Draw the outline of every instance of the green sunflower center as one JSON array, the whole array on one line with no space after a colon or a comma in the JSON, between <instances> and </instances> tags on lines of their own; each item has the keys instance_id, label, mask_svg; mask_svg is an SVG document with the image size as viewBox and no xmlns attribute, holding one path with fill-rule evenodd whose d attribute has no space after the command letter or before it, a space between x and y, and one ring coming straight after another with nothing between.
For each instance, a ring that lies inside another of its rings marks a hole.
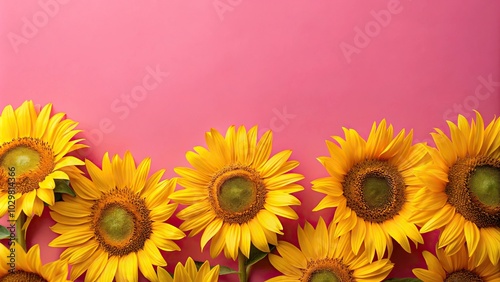
<instances>
[{"instance_id":1,"label":"green sunflower center","mask_svg":"<svg viewBox=\"0 0 500 282\"><path fill-rule=\"evenodd\" d=\"M126 188L121 189L115 188L103 195L91 208L91 227L100 246L111 256L123 256L132 252L136 252L143 248L145 241L149 239L152 233L152 221L150 217L150 211L147 207L146 202L130 189Z\"/></svg>"},{"instance_id":2,"label":"green sunflower center","mask_svg":"<svg viewBox=\"0 0 500 282\"><path fill-rule=\"evenodd\" d=\"M465 281L470 282L480 282L484 280L479 276L479 275L472 271L471 271L463 269L462 270L458 270L448 274L447 275L446 279L443 281L448 282L461 282Z\"/></svg>"},{"instance_id":3,"label":"green sunflower center","mask_svg":"<svg viewBox=\"0 0 500 282\"><path fill-rule=\"evenodd\" d=\"M40 161L40 154L35 150L31 148L24 146L19 146L13 148L5 153L2 157L2 165L5 169L9 169L9 167L14 167L17 174L21 175L29 171L37 169L39 165Z\"/></svg>"},{"instance_id":4,"label":"green sunflower center","mask_svg":"<svg viewBox=\"0 0 500 282\"><path fill-rule=\"evenodd\" d=\"M209 184L209 200L217 216L228 223L236 223L241 224L249 221L256 216L259 211L264 208L266 189L258 172L250 167L237 164L233 164L225 167L215 174Z\"/></svg>"},{"instance_id":5,"label":"green sunflower center","mask_svg":"<svg viewBox=\"0 0 500 282\"><path fill-rule=\"evenodd\" d=\"M500 169L490 166L478 166L472 174L469 180L469 186L473 194L478 198L480 202L486 205L493 207L498 207L500 204Z\"/></svg>"},{"instance_id":6,"label":"green sunflower center","mask_svg":"<svg viewBox=\"0 0 500 282\"><path fill-rule=\"evenodd\" d=\"M51 147L46 143L38 139L27 137L22 137L0 145L0 189L5 189L7 184L7 178L12 177L16 177L16 184L15 188L17 193L26 193L38 188L40 183L52 172L55 166L55 158Z\"/></svg>"},{"instance_id":7,"label":"green sunflower center","mask_svg":"<svg viewBox=\"0 0 500 282\"><path fill-rule=\"evenodd\" d=\"M101 218L100 227L106 234L111 240L118 241L122 241L129 238L132 234L134 230L134 218L127 209L117 206L111 206L103 211Z\"/></svg>"},{"instance_id":8,"label":"green sunflower center","mask_svg":"<svg viewBox=\"0 0 500 282\"><path fill-rule=\"evenodd\" d=\"M219 199L221 208L228 211L233 212L241 212L247 209L255 200L255 190L254 183L250 180L245 177L237 176L225 181L221 186L219 192Z\"/></svg>"},{"instance_id":9,"label":"green sunflower center","mask_svg":"<svg viewBox=\"0 0 500 282\"><path fill-rule=\"evenodd\" d=\"M299 280L310 282L353 282L355 281L352 270L340 260L331 258L323 258L325 259L312 260L308 261L306 270L305 268L302 278Z\"/></svg>"},{"instance_id":10,"label":"green sunflower center","mask_svg":"<svg viewBox=\"0 0 500 282\"><path fill-rule=\"evenodd\" d=\"M340 281L336 275L330 271L326 270L322 270L313 273L309 281L312 282L338 282Z\"/></svg>"},{"instance_id":11,"label":"green sunflower center","mask_svg":"<svg viewBox=\"0 0 500 282\"><path fill-rule=\"evenodd\" d=\"M479 228L496 227L500 227L500 160L487 157L477 157L459 158L449 170L448 175L449 181L444 192L448 195L448 203L452 205L464 218L476 224Z\"/></svg>"},{"instance_id":12,"label":"green sunflower center","mask_svg":"<svg viewBox=\"0 0 500 282\"><path fill-rule=\"evenodd\" d=\"M16 270L15 272L11 273L8 274L2 277L0 277L0 282L27 282L25 281L34 282L47 282L47 280L35 273L27 272L20 270Z\"/></svg>"},{"instance_id":13,"label":"green sunflower center","mask_svg":"<svg viewBox=\"0 0 500 282\"><path fill-rule=\"evenodd\" d=\"M367 221L380 223L390 219L398 214L405 202L405 193L406 187L403 177L396 167L388 162L383 160L367 160L356 164L348 171L342 183L347 206L354 211L356 215Z\"/></svg>"},{"instance_id":14,"label":"green sunflower center","mask_svg":"<svg viewBox=\"0 0 500 282\"><path fill-rule=\"evenodd\" d=\"M385 206L389 201L390 203L391 193L392 190L386 178L382 177L372 176L367 176L363 182L362 187L363 197L367 205L371 208L380 208Z\"/></svg>"}]
</instances>

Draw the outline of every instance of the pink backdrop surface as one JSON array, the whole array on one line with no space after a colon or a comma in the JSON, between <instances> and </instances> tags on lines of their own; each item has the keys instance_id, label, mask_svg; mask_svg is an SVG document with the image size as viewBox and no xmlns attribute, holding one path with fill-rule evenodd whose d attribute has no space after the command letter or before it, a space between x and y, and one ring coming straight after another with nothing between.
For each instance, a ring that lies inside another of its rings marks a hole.
<instances>
[{"instance_id":1,"label":"pink backdrop surface","mask_svg":"<svg viewBox=\"0 0 500 282\"><path fill-rule=\"evenodd\" d=\"M373 122L386 118L397 130L413 128L416 141L431 141L429 133L436 127L445 129L447 119L455 121L459 113L472 118L473 109L479 110L488 123L500 111L500 2L496 1L413 1L409 0L365 1L270 1L218 0L192 1L83 1L59 0L17 1L0 1L0 109L9 104L18 107L24 100L31 99L37 104L53 103L55 112L66 112L68 117L77 121L90 148L80 155L98 163L104 152L121 155L129 149L138 160L152 157L152 172L164 168L168 178L176 176L172 168L189 165L184 154L198 144L205 146L204 133L213 127L223 132L231 125L259 126L259 133L271 128L274 132L273 153L289 148L293 151L292 158L302 163L295 171L304 175L304 191L297 194L303 205L295 209L301 218L297 221L283 220L286 240L296 241L296 228L307 220L315 224L321 215L329 223L333 211L310 212L324 195L311 191L310 181L328 174L315 158L329 154L324 141L335 135L342 135L342 126L356 129L365 139ZM62 250L46 246L56 235L48 229L54 222L46 212L43 217L33 220L28 237L28 244L41 244L43 263L57 259ZM396 247L393 259L397 265L391 276L412 276L411 269L422 264L421 250L434 248L435 233L425 237L426 243L410 255ZM180 241L181 253L164 253L170 269L190 256L197 260L209 259L209 255L199 251L199 236ZM255 268L251 282L278 274L264 259ZM210 261L236 267L235 263L222 257ZM220 281L235 281L236 275L223 277Z\"/></svg>"}]
</instances>

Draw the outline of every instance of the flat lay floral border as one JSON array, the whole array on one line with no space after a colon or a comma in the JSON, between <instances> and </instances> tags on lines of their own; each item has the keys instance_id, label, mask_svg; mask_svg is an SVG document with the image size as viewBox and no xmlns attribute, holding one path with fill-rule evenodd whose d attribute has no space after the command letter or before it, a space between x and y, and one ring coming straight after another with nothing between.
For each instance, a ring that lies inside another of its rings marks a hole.
<instances>
[{"instance_id":1,"label":"flat lay floral border","mask_svg":"<svg viewBox=\"0 0 500 282\"><path fill-rule=\"evenodd\" d=\"M457 121L448 121L449 135L439 128L431 133L435 146L413 140L413 130L395 132L391 124L385 120L374 122L369 135L365 139L353 128L343 128L344 136L334 136L325 143L329 156L315 156L325 169L325 177L313 180L311 190L325 195L312 211L332 210L334 217L329 223L321 217L315 226L308 222L297 228L298 245L282 240L283 230L282 219L297 220L296 210L302 201L293 194L306 189L297 183L305 178L293 170L301 164L292 159L292 151L285 150L272 155L273 134L270 130L259 136L258 127L232 126L224 130L211 129L205 133L206 144L201 144L185 155L191 167L178 167L174 169L178 177L163 179L164 170L150 171L151 158L137 160L129 150L123 156L104 154L100 163L76 157L74 153L86 147L76 136L80 131L77 122L65 117L65 113L53 113L51 103L38 110L30 100L17 107L5 105L0 117L0 216L7 215L9 225L0 228L0 234L7 244L0 246L0 279L7 281L67 281L84 277L85 281L137 281L140 273L150 281L217 281L220 275L237 274L240 281L246 281L256 262L265 258L282 274L267 281L383 281L399 262L390 260L395 244L407 252L425 241L421 234L438 231L439 237L434 252L422 252L427 267L411 270L417 278L393 278L392 281L500 281L500 120L496 118L485 123L478 111L471 121L460 115ZM176 242L186 237L201 234L200 248L214 258L222 256L238 263L238 269L188 259L177 264L172 274L165 271L166 262L161 252L183 251ZM40 216L46 208L56 223L49 228L58 235L48 246L64 249L59 260L41 265L39 244L28 246L25 239L31 232L29 226L33 218ZM178 227L170 222L174 216L183 221Z\"/></svg>"}]
</instances>

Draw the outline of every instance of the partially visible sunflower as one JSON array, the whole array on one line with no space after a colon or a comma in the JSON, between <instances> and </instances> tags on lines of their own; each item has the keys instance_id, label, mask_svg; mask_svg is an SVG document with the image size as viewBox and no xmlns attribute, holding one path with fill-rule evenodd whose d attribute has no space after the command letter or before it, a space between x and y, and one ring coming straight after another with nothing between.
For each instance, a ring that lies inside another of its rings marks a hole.
<instances>
[{"instance_id":1,"label":"partially visible sunflower","mask_svg":"<svg viewBox=\"0 0 500 282\"><path fill-rule=\"evenodd\" d=\"M72 265L71 278L75 279L87 270L85 281L112 281L114 277L119 281L138 281L138 268L147 279L154 280L157 276L152 265L165 266L166 262L158 249L166 251L177 251L181 249L173 241L185 237L184 233L174 226L165 222L175 211L177 204L168 204L168 197L176 187L176 179L160 181L164 171L160 170L148 178L151 161L148 157L137 166L130 152L126 152L123 160L116 154L110 162L107 152L102 159L102 170L86 159L86 166L91 180L76 172L72 184L77 197L63 196L64 202L57 202L52 208L51 216L57 222L51 229L60 235L48 244L52 247L68 247L60 256Z\"/></svg>"},{"instance_id":2,"label":"partially visible sunflower","mask_svg":"<svg viewBox=\"0 0 500 282\"><path fill-rule=\"evenodd\" d=\"M40 257L40 249L38 244L33 246L26 253L24 250L19 244L10 245L9 248L0 243L0 281L11 282L49 282L66 282L68 274L68 266L67 262L58 260L42 265Z\"/></svg>"},{"instance_id":3,"label":"partially visible sunflower","mask_svg":"<svg viewBox=\"0 0 500 282\"><path fill-rule=\"evenodd\" d=\"M219 275L219 264L210 269L210 265L208 261L204 262L198 270L196 264L190 256L186 262L185 266L179 262L176 266L174 272L173 278L164 268L158 267L158 281L163 282L217 282Z\"/></svg>"},{"instance_id":4,"label":"partially visible sunflower","mask_svg":"<svg viewBox=\"0 0 500 282\"><path fill-rule=\"evenodd\" d=\"M478 264L488 258L493 264L497 265L500 259L500 119L494 118L490 124L485 128L482 116L476 111L476 119L469 124L464 116L460 115L458 119L458 125L448 121L451 139L440 129L436 129L437 133L431 133L437 148L431 148L430 151L433 161L429 166L417 171L417 175L423 183L424 187L418 192L414 200L418 207L413 218L421 227L421 233L441 229L438 245L439 249L444 247L447 255L452 255L458 252L462 245L466 242L469 255L475 255Z\"/></svg>"},{"instance_id":5,"label":"partially visible sunflower","mask_svg":"<svg viewBox=\"0 0 500 282\"><path fill-rule=\"evenodd\" d=\"M210 253L212 257L218 256L223 249L227 258L236 259L239 252L249 258L251 244L263 252L270 252L268 244L277 245L277 234L282 234L283 227L277 215L291 219L298 219L297 215L290 205L300 205L300 201L290 193L303 190L303 186L294 183L304 178L300 174L288 172L300 164L296 161L288 161L292 151L286 150L278 153L271 158L272 132L268 130L257 143L257 126L248 131L242 126L236 131L233 125L227 130L225 138L215 128L205 134L208 150L199 146L194 148L195 152L188 152L185 157L194 168L176 168L175 170L181 177L178 183L186 189L175 192L169 197L177 202L188 206L178 213L178 217L184 221L180 227L183 231L191 230L190 237L202 231L201 244L202 250L211 238Z\"/></svg>"},{"instance_id":6,"label":"partially visible sunflower","mask_svg":"<svg viewBox=\"0 0 500 282\"><path fill-rule=\"evenodd\" d=\"M351 248L351 236L348 234L338 237L335 235L336 229L340 227L332 221L328 227L321 217L315 229L308 223L305 224L304 228L298 227L298 238L300 249L285 241L278 241L277 250L281 256L270 254L269 259L272 265L279 271L284 274L267 280L269 282L285 281L290 282L304 282L337 281L350 282L357 281L361 282L366 281L383 281L395 266L389 259L381 259L370 262L366 253L355 255Z\"/></svg>"},{"instance_id":7,"label":"partially visible sunflower","mask_svg":"<svg viewBox=\"0 0 500 282\"><path fill-rule=\"evenodd\" d=\"M65 113L57 113L51 116L52 104L47 104L38 113L32 101L26 101L15 111L11 105L5 107L0 117L0 216L5 215L9 206L8 201L9 194L14 195L15 199L15 214L9 214L10 220L16 220L22 211L30 218L34 215L42 215L44 204L53 205L55 201L54 195L55 179L69 179L68 172L78 165L84 165L81 160L66 154L86 146L78 143L84 139L72 139L80 130L74 130L78 123L68 119L64 119Z\"/></svg>"},{"instance_id":8,"label":"partially visible sunflower","mask_svg":"<svg viewBox=\"0 0 500 282\"><path fill-rule=\"evenodd\" d=\"M327 146L331 156L317 158L327 170L330 176L314 180L312 190L327 194L314 209L315 211L336 206L334 221L339 223L334 235L339 236L349 233L352 235L351 246L356 255L364 245L371 262L377 252L378 258L382 258L387 248L388 256L392 254L393 245L391 237L397 241L405 251L411 252L408 237L416 244L423 243L423 239L416 226L409 219L412 208L411 201L419 187L414 185L418 182L412 171L429 161L424 144L412 145L412 130L407 136L404 129L394 138L392 125L386 126L386 121L382 120L378 127L375 122L366 142L355 130L343 128L345 135L345 140L337 136L333 137L339 145L326 140Z\"/></svg>"},{"instance_id":9,"label":"partially visible sunflower","mask_svg":"<svg viewBox=\"0 0 500 282\"><path fill-rule=\"evenodd\" d=\"M415 275L420 279L426 282L441 282L445 281L449 282L456 281L465 281L472 282L477 281L494 282L492 281L500 282L500 269L487 260L480 264L476 264L473 258L468 255L467 248L463 245L454 255L447 255L443 249L436 249L437 257L425 250L423 254L428 269L417 268L412 270Z\"/></svg>"}]
</instances>

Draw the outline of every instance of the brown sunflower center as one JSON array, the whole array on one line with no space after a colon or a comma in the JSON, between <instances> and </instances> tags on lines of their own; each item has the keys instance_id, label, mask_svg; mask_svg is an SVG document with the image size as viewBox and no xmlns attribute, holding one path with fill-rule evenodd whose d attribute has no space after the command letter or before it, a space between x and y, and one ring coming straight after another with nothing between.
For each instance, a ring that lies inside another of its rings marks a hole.
<instances>
[{"instance_id":1,"label":"brown sunflower center","mask_svg":"<svg viewBox=\"0 0 500 282\"><path fill-rule=\"evenodd\" d=\"M448 274L444 281L447 282L461 282L465 281L470 282L480 282L484 280L479 276L479 275L472 271L463 269L462 270L458 270Z\"/></svg>"},{"instance_id":2,"label":"brown sunflower center","mask_svg":"<svg viewBox=\"0 0 500 282\"><path fill-rule=\"evenodd\" d=\"M150 212L144 200L127 188L121 189L115 188L101 197L91 208L92 227L97 240L101 246L109 255L122 256L132 252L136 252L143 248L146 240L150 238L152 231L152 222L149 216Z\"/></svg>"},{"instance_id":3,"label":"brown sunflower center","mask_svg":"<svg viewBox=\"0 0 500 282\"><path fill-rule=\"evenodd\" d=\"M266 189L261 178L259 173L250 167L236 164L227 166L214 175L209 184L209 200L218 217L229 223L236 223L240 224L250 221L264 206L266 193Z\"/></svg>"},{"instance_id":4,"label":"brown sunflower center","mask_svg":"<svg viewBox=\"0 0 500 282\"><path fill-rule=\"evenodd\" d=\"M44 180L46 176L52 172L55 166L55 158L51 147L46 143L38 139L27 137L22 137L0 145L0 184L0 188L6 190L7 178L12 177L16 177L16 192L21 193L26 193L38 188L40 182ZM13 172L10 177L8 172Z\"/></svg>"},{"instance_id":5,"label":"brown sunflower center","mask_svg":"<svg viewBox=\"0 0 500 282\"><path fill-rule=\"evenodd\" d=\"M22 271L23 270L17 270L12 273L8 273L8 274L2 277L0 277L0 282L47 282L47 280L35 273Z\"/></svg>"},{"instance_id":6,"label":"brown sunflower center","mask_svg":"<svg viewBox=\"0 0 500 282\"><path fill-rule=\"evenodd\" d=\"M448 202L466 219L476 224L479 228L496 227L500 227L500 160L486 157L478 157L474 158L459 158L449 170L448 175L449 181L444 192L448 195Z\"/></svg>"},{"instance_id":7,"label":"brown sunflower center","mask_svg":"<svg viewBox=\"0 0 500 282\"><path fill-rule=\"evenodd\" d=\"M402 176L398 169L387 161L379 160L367 160L354 165L345 176L343 184L343 189L347 202L347 206L357 213L355 214L361 217L365 220L379 223L392 218L400 211L405 201L405 184Z\"/></svg>"},{"instance_id":8,"label":"brown sunflower center","mask_svg":"<svg viewBox=\"0 0 500 282\"><path fill-rule=\"evenodd\" d=\"M351 282L355 281L353 275L353 271L343 264L341 260L336 259L332 259L326 258L327 259L322 259L308 262L307 268L304 272L301 281L310 282Z\"/></svg>"}]
</instances>

